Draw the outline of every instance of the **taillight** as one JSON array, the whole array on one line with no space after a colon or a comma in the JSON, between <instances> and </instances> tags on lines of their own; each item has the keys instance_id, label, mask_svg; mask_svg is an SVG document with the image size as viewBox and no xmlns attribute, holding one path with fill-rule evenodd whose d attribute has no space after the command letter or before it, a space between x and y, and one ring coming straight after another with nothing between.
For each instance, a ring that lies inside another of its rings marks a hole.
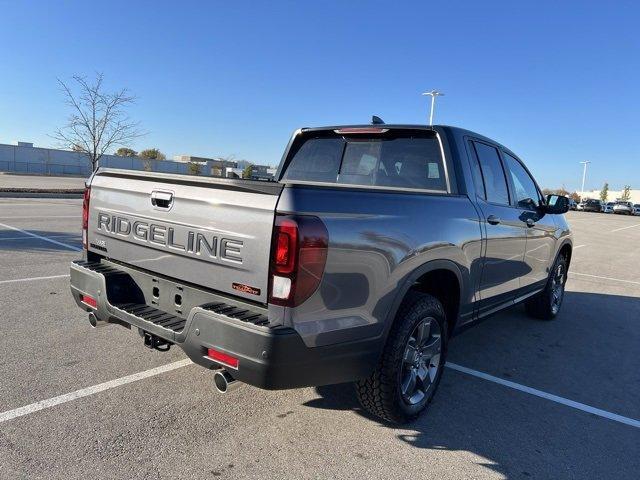
<instances>
[{"instance_id":1,"label":"taillight","mask_svg":"<svg viewBox=\"0 0 640 480\"><path fill-rule=\"evenodd\" d=\"M299 305L309 298L319 286L325 267L328 244L328 233L324 224L319 218L310 216L276 215L270 267L269 302L273 304L293 307Z\"/></svg>"},{"instance_id":2,"label":"taillight","mask_svg":"<svg viewBox=\"0 0 640 480\"><path fill-rule=\"evenodd\" d=\"M85 187L83 196L82 215L82 238L83 248L86 249L88 248L88 231L89 211L89 207L91 187Z\"/></svg>"},{"instance_id":3,"label":"taillight","mask_svg":"<svg viewBox=\"0 0 640 480\"><path fill-rule=\"evenodd\" d=\"M334 130L335 133L344 135L359 134L382 134L388 132L389 130L388 128L370 127L348 127Z\"/></svg>"},{"instance_id":4,"label":"taillight","mask_svg":"<svg viewBox=\"0 0 640 480\"><path fill-rule=\"evenodd\" d=\"M278 217L276 221L275 244L275 251L273 257L273 270L279 274L286 275L293 273L297 260L298 226L296 222L290 218Z\"/></svg>"}]
</instances>

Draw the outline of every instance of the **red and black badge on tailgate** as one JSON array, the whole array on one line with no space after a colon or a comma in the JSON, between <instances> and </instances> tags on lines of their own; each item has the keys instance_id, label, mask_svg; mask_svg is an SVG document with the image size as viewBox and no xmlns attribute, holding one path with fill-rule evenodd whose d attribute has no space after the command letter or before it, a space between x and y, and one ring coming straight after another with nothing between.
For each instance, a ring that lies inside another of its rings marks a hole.
<instances>
[{"instance_id":1,"label":"red and black badge on tailgate","mask_svg":"<svg viewBox=\"0 0 640 480\"><path fill-rule=\"evenodd\" d=\"M243 284L237 283L232 283L232 287L233 289L241 292L250 294L258 296L260 295L260 289L258 288Z\"/></svg>"}]
</instances>

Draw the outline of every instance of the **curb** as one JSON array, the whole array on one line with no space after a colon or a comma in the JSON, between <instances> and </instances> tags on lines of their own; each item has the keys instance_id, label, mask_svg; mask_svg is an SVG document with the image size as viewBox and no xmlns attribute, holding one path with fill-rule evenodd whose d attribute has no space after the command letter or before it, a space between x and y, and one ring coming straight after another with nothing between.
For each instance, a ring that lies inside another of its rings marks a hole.
<instances>
[{"instance_id":1,"label":"curb","mask_svg":"<svg viewBox=\"0 0 640 480\"><path fill-rule=\"evenodd\" d=\"M42 177L65 178L77 178L88 179L91 175L82 175L60 174L47 174L43 173L23 172L14 172L0 171L0 175L15 176L21 176Z\"/></svg>"}]
</instances>

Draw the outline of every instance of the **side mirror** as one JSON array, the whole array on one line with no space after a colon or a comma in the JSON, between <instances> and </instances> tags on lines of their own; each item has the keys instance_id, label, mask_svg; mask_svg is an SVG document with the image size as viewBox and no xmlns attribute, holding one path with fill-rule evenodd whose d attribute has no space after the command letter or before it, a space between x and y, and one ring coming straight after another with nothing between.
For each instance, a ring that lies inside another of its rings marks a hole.
<instances>
[{"instance_id":1,"label":"side mirror","mask_svg":"<svg viewBox=\"0 0 640 480\"><path fill-rule=\"evenodd\" d=\"M547 195L546 200L546 204L544 208L545 213L554 214L562 214L566 213L569 209L569 198L565 196L557 195L553 194L551 195Z\"/></svg>"}]
</instances>

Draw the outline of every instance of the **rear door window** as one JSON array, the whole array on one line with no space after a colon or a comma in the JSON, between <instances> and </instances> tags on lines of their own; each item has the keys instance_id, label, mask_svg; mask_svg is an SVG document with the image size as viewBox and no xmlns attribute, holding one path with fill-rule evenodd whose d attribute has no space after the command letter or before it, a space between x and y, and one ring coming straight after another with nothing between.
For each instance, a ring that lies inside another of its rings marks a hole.
<instances>
[{"instance_id":1,"label":"rear door window","mask_svg":"<svg viewBox=\"0 0 640 480\"><path fill-rule=\"evenodd\" d=\"M417 134L386 135L378 138L340 137L314 138L306 140L293 156L283 176L282 181L304 181L381 187L447 191L447 183L443 160L438 140L431 132Z\"/></svg>"},{"instance_id":2,"label":"rear door window","mask_svg":"<svg viewBox=\"0 0 640 480\"><path fill-rule=\"evenodd\" d=\"M481 168L475 150L475 148L472 141L469 141L468 144L470 151L470 161L472 172L473 181L477 196L485 200L486 200L486 194Z\"/></svg>"},{"instance_id":3,"label":"rear door window","mask_svg":"<svg viewBox=\"0 0 640 480\"><path fill-rule=\"evenodd\" d=\"M480 166L485 192L485 199L489 202L504 205L509 205L509 196L506 178L498 152L495 147L479 142L472 142L474 146Z\"/></svg>"}]
</instances>

